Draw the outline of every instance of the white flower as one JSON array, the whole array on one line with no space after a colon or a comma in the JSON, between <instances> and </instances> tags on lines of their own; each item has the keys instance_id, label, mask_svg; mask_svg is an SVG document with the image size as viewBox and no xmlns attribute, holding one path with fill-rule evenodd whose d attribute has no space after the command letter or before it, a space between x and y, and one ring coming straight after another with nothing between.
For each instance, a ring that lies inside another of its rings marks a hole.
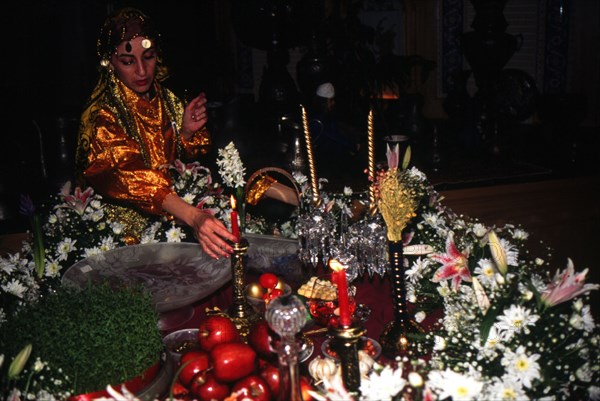
<instances>
[{"instance_id":1,"label":"white flower","mask_svg":"<svg viewBox=\"0 0 600 401\"><path fill-rule=\"evenodd\" d=\"M116 222L112 222L110 226L112 230L115 235L119 235L123 232L124 226L123 224Z\"/></svg>"},{"instance_id":2,"label":"white flower","mask_svg":"<svg viewBox=\"0 0 600 401\"><path fill-rule=\"evenodd\" d=\"M182 239L186 237L185 233L183 233L182 229L179 227L173 227L167 231L166 234L167 242L181 242Z\"/></svg>"},{"instance_id":3,"label":"white flower","mask_svg":"<svg viewBox=\"0 0 600 401\"><path fill-rule=\"evenodd\" d=\"M593 385L588 388L588 393L590 400L591 400L595 401L600 400L600 387L595 385Z\"/></svg>"},{"instance_id":4,"label":"white flower","mask_svg":"<svg viewBox=\"0 0 600 401\"><path fill-rule=\"evenodd\" d=\"M488 230L487 229L484 225L480 223L475 223L472 228L473 232L477 237L481 238L485 236Z\"/></svg>"},{"instance_id":5,"label":"white flower","mask_svg":"<svg viewBox=\"0 0 600 401\"><path fill-rule=\"evenodd\" d=\"M353 193L352 188L347 186L346 185L343 189L343 194L346 196L351 196Z\"/></svg>"},{"instance_id":6,"label":"white flower","mask_svg":"<svg viewBox=\"0 0 600 401\"><path fill-rule=\"evenodd\" d=\"M423 386L424 382L423 378L422 377L419 373L415 372L410 372L408 375L408 380L411 386L417 388Z\"/></svg>"},{"instance_id":7,"label":"white flower","mask_svg":"<svg viewBox=\"0 0 600 401\"><path fill-rule=\"evenodd\" d=\"M433 371L429 373L428 380L428 384L437 391L440 401L451 396L453 401L470 400L478 400L484 383L473 377L455 372L447 368L445 371Z\"/></svg>"},{"instance_id":8,"label":"white flower","mask_svg":"<svg viewBox=\"0 0 600 401\"><path fill-rule=\"evenodd\" d=\"M76 245L77 240L73 240L69 238L66 238L58 244L57 248L58 256L58 260L61 261L67 260L68 256L69 253L76 250L75 243Z\"/></svg>"},{"instance_id":9,"label":"white flower","mask_svg":"<svg viewBox=\"0 0 600 401\"><path fill-rule=\"evenodd\" d=\"M497 317L498 323L495 324L499 331L506 333L510 339L514 333L520 334L522 330L526 334L530 332L528 326L534 326L536 321L539 319L539 316L532 313L529 309L512 304L509 308L504 310L504 314Z\"/></svg>"},{"instance_id":10,"label":"white flower","mask_svg":"<svg viewBox=\"0 0 600 401\"><path fill-rule=\"evenodd\" d=\"M240 158L239 153L232 141L225 148L217 150L219 157L216 162L219 167L219 172L225 185L235 188L244 186L245 182L243 177L244 175L245 169Z\"/></svg>"},{"instance_id":11,"label":"white flower","mask_svg":"<svg viewBox=\"0 0 600 401\"><path fill-rule=\"evenodd\" d=\"M541 355L537 354L527 355L525 347L519 346L515 352L507 348L501 361L501 364L506 368L507 374L515 376L517 380L521 381L526 388L531 388L533 380L541 378L539 365L537 362Z\"/></svg>"},{"instance_id":12,"label":"white flower","mask_svg":"<svg viewBox=\"0 0 600 401\"><path fill-rule=\"evenodd\" d=\"M497 283L495 276L497 272L492 261L489 259L485 258L481 259L477 262L477 267L475 267L474 273L479 281L483 286L488 287L495 288Z\"/></svg>"},{"instance_id":13,"label":"white flower","mask_svg":"<svg viewBox=\"0 0 600 401\"><path fill-rule=\"evenodd\" d=\"M445 349L447 344L445 338L441 337L442 336L435 335L434 338L434 343L433 350L440 351Z\"/></svg>"},{"instance_id":14,"label":"white flower","mask_svg":"<svg viewBox=\"0 0 600 401\"><path fill-rule=\"evenodd\" d=\"M505 376L501 378L494 378L491 387L486 391L487 395L486 399L504 401L526 401L530 399L525 392L522 383L513 376Z\"/></svg>"},{"instance_id":15,"label":"white flower","mask_svg":"<svg viewBox=\"0 0 600 401\"><path fill-rule=\"evenodd\" d=\"M84 249L84 256L87 257L100 254L102 252L100 248L98 247L90 247L92 248L88 248Z\"/></svg>"},{"instance_id":16,"label":"white flower","mask_svg":"<svg viewBox=\"0 0 600 401\"><path fill-rule=\"evenodd\" d=\"M195 197L195 195L190 193L186 193L182 198L185 202L189 204L193 204Z\"/></svg>"},{"instance_id":17,"label":"white flower","mask_svg":"<svg viewBox=\"0 0 600 401\"><path fill-rule=\"evenodd\" d=\"M24 286L20 281L16 279L12 279L11 281L1 287L3 290L19 298L23 298L23 296L27 291L27 287Z\"/></svg>"},{"instance_id":18,"label":"white flower","mask_svg":"<svg viewBox=\"0 0 600 401\"><path fill-rule=\"evenodd\" d=\"M360 388L361 396L360 400L364 401L379 400L390 400L404 388L407 382L402 376L402 368L401 366L396 369L393 369L389 366L385 366L380 372L374 371L369 375L368 379L361 381Z\"/></svg>"},{"instance_id":19,"label":"white flower","mask_svg":"<svg viewBox=\"0 0 600 401\"><path fill-rule=\"evenodd\" d=\"M0 270L1 270L8 275L9 275L15 271L16 269L16 265L13 263L11 263L3 259L0 259Z\"/></svg>"},{"instance_id":20,"label":"white flower","mask_svg":"<svg viewBox=\"0 0 600 401\"><path fill-rule=\"evenodd\" d=\"M417 323L421 323L426 317L426 313L424 311L420 311L415 314L415 319Z\"/></svg>"},{"instance_id":21,"label":"white flower","mask_svg":"<svg viewBox=\"0 0 600 401\"><path fill-rule=\"evenodd\" d=\"M62 267L60 265L57 260L53 260L46 263L45 268L45 276L48 277L57 277L59 274Z\"/></svg>"},{"instance_id":22,"label":"white flower","mask_svg":"<svg viewBox=\"0 0 600 401\"><path fill-rule=\"evenodd\" d=\"M431 263L430 259L423 259L420 257L415 261L414 261L410 269L405 271L405 275L408 280L413 283L416 283L422 279L424 274L428 269Z\"/></svg>"},{"instance_id":23,"label":"white flower","mask_svg":"<svg viewBox=\"0 0 600 401\"><path fill-rule=\"evenodd\" d=\"M100 249L103 252L116 248L116 245L112 236L101 238Z\"/></svg>"},{"instance_id":24,"label":"white flower","mask_svg":"<svg viewBox=\"0 0 600 401\"><path fill-rule=\"evenodd\" d=\"M521 229L515 229L512 233L514 239L522 241L528 239L529 235L525 230Z\"/></svg>"},{"instance_id":25,"label":"white flower","mask_svg":"<svg viewBox=\"0 0 600 401\"><path fill-rule=\"evenodd\" d=\"M44 368L45 364L41 361L39 357L37 357L34 363L33 369L35 372L39 372Z\"/></svg>"},{"instance_id":26,"label":"white flower","mask_svg":"<svg viewBox=\"0 0 600 401\"><path fill-rule=\"evenodd\" d=\"M437 288L438 293L444 298L450 295L452 291L451 290L449 286L447 281L442 281L438 287Z\"/></svg>"},{"instance_id":27,"label":"white flower","mask_svg":"<svg viewBox=\"0 0 600 401\"><path fill-rule=\"evenodd\" d=\"M420 181L425 181L427 178L425 174L415 167L414 166L407 170L409 177L415 178Z\"/></svg>"},{"instance_id":28,"label":"white flower","mask_svg":"<svg viewBox=\"0 0 600 401\"><path fill-rule=\"evenodd\" d=\"M535 264L539 266L543 265L545 262L544 260L538 257L539 258L535 258Z\"/></svg>"},{"instance_id":29,"label":"white flower","mask_svg":"<svg viewBox=\"0 0 600 401\"><path fill-rule=\"evenodd\" d=\"M51 224L54 224L58 222L58 219L56 215L55 214L51 214L48 218L48 222Z\"/></svg>"}]
</instances>

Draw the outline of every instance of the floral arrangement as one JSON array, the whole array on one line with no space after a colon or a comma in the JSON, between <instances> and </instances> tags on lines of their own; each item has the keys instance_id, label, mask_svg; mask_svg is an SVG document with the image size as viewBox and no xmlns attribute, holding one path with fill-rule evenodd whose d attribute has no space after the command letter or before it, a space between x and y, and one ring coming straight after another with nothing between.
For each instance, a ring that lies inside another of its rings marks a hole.
<instances>
[{"instance_id":1,"label":"floral arrangement","mask_svg":"<svg viewBox=\"0 0 600 401\"><path fill-rule=\"evenodd\" d=\"M386 366L378 365L362 380L360 400L477 400L482 399L505 400L545 400L600 399L600 332L591 314L589 302L589 291L599 289L599 284L585 284L587 269L577 274L571 259L557 267L548 256L532 256L525 247L530 234L518 226L489 227L475 219L457 215L443 205L442 200L419 169L396 170L396 178L405 191L412 193L416 202L415 214L403 231L405 275L409 302L415 306L412 317L419 323L427 323L431 326L426 334L408 334L413 346L408 355ZM332 377L325 381L328 399L347 399L341 381ZM365 214L353 225L381 225L379 217ZM362 254L355 249L346 248L347 260L354 260ZM323 222L325 209L310 211ZM348 237L358 233L351 224L347 231ZM381 245L385 239L383 235L370 241ZM379 177L387 177L388 171L379 173ZM347 243L353 243L353 238L346 238Z\"/></svg>"}]
</instances>

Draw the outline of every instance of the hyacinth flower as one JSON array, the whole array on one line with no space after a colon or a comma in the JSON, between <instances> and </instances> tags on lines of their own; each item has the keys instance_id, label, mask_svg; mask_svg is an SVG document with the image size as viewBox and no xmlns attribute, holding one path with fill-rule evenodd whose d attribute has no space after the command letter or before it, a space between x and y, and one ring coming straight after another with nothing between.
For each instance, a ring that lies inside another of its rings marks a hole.
<instances>
[{"instance_id":1,"label":"hyacinth flower","mask_svg":"<svg viewBox=\"0 0 600 401\"><path fill-rule=\"evenodd\" d=\"M561 272L557 271L552 281L545 290L541 294L541 302L547 307L551 307L570 300L580 295L596 289L600 288L600 284L583 284L588 271L587 267L582 273L575 273L572 260L569 257L566 269Z\"/></svg>"},{"instance_id":2,"label":"hyacinth flower","mask_svg":"<svg viewBox=\"0 0 600 401\"><path fill-rule=\"evenodd\" d=\"M446 239L446 253L442 254L434 254L430 256L431 259L442 264L442 265L434 274L432 281L437 283L443 280L452 279L453 290L457 291L461 281L471 282L472 280L468 265L468 251L460 252L457 248L454 242L454 238L451 232Z\"/></svg>"},{"instance_id":3,"label":"hyacinth flower","mask_svg":"<svg viewBox=\"0 0 600 401\"><path fill-rule=\"evenodd\" d=\"M93 188L89 187L83 192L80 187L76 187L72 195L71 192L71 182L69 181L63 185L59 194L62 199L64 203L62 205L56 206L57 208L61 207L68 208L73 210L80 215L83 215L85 210L91 201L92 197L94 194Z\"/></svg>"},{"instance_id":4,"label":"hyacinth flower","mask_svg":"<svg viewBox=\"0 0 600 401\"><path fill-rule=\"evenodd\" d=\"M43 277L45 270L45 252L44 241L41 226L40 217L36 212L34 204L31 198L27 195L21 195L20 200L20 213L28 217L32 226L33 240L33 253L35 269L37 277L39 278Z\"/></svg>"}]
</instances>

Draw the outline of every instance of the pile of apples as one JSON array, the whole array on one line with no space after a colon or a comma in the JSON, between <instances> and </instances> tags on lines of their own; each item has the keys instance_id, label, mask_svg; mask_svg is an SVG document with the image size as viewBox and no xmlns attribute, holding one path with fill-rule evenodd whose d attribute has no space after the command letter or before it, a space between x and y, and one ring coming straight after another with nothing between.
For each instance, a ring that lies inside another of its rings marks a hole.
<instances>
[{"instance_id":1,"label":"pile of apples","mask_svg":"<svg viewBox=\"0 0 600 401\"><path fill-rule=\"evenodd\" d=\"M239 332L232 320L225 315L209 315L199 323L198 348L184 352L180 361L177 381L172 390L175 398L204 401L215 400L240 401L268 401L275 400L279 397L280 376L276 353L272 350L271 341L275 334L263 319L252 325L246 338L247 342L243 342ZM300 381L304 401L308 401L313 399L307 391L313 389L309 379L303 376Z\"/></svg>"}]
</instances>

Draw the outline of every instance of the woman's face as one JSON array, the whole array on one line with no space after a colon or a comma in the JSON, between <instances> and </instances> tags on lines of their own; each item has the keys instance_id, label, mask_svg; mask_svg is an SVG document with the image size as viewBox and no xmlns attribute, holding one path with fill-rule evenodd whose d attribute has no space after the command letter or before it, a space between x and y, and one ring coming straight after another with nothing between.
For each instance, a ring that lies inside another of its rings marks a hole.
<instances>
[{"instance_id":1,"label":"woman's face","mask_svg":"<svg viewBox=\"0 0 600 401\"><path fill-rule=\"evenodd\" d=\"M157 61L157 53L152 41L143 37L137 37L129 41L125 41L121 42L112 56L111 61L116 76L130 89L147 98L150 89L154 80Z\"/></svg>"}]
</instances>

